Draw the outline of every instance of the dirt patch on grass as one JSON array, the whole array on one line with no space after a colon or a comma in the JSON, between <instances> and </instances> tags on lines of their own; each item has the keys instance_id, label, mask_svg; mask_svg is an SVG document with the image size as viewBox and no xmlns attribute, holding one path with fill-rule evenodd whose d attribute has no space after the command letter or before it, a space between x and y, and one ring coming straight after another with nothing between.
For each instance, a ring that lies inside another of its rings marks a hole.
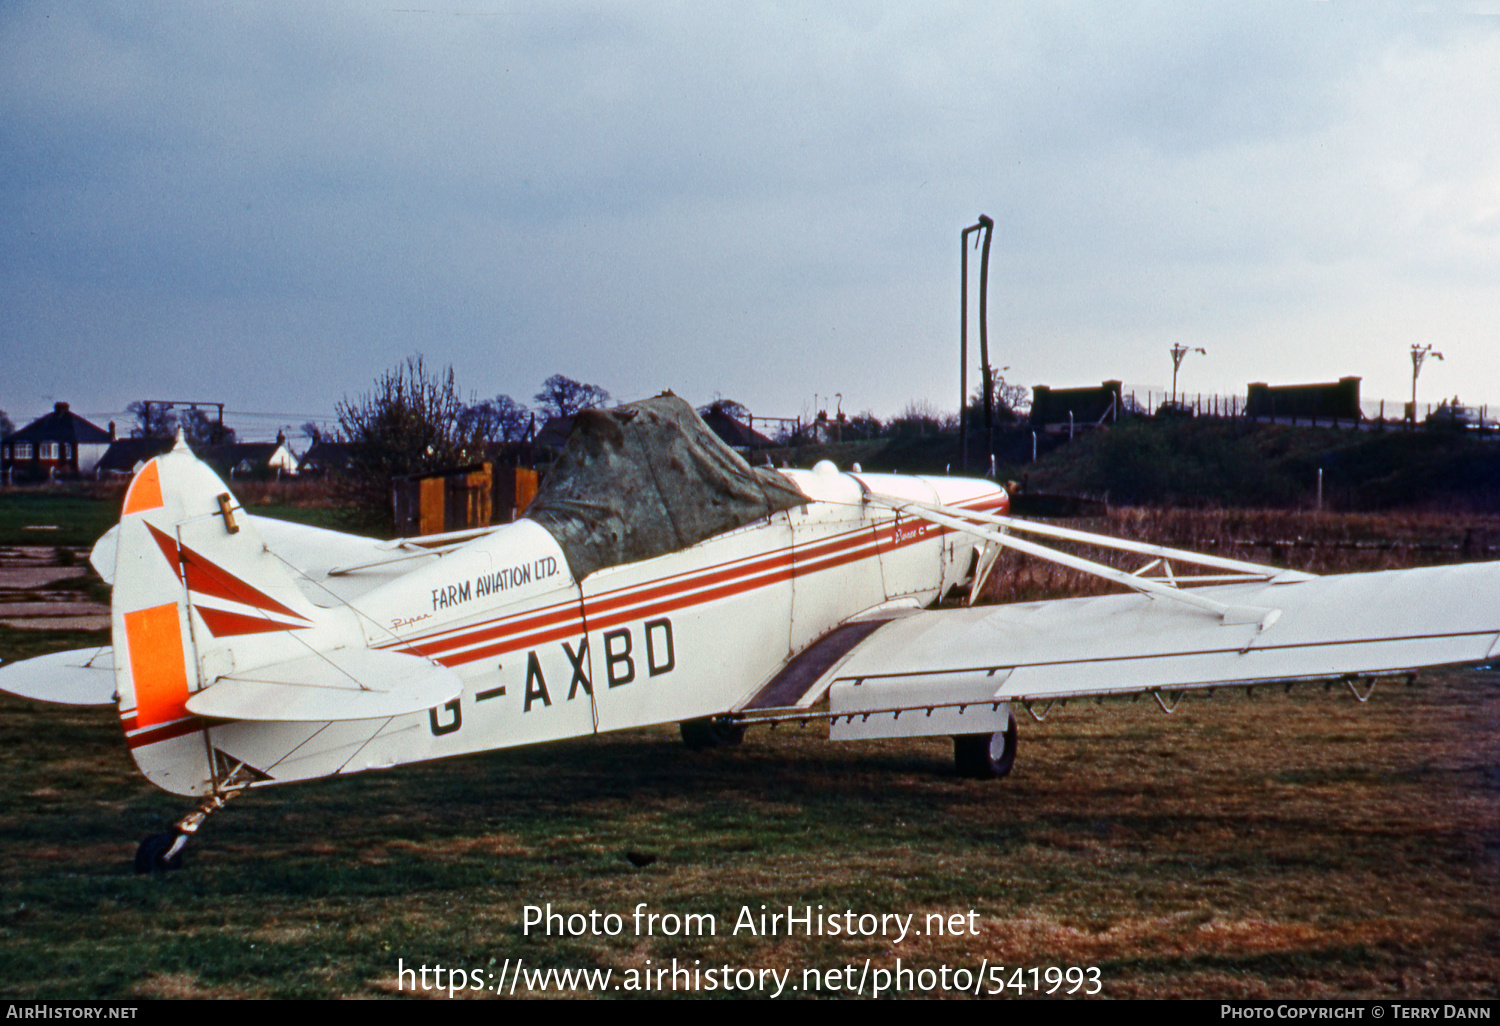
<instances>
[{"instance_id":1,"label":"dirt patch on grass","mask_svg":"<svg viewBox=\"0 0 1500 1026\"><path fill-rule=\"evenodd\" d=\"M391 851L423 855L429 857L504 856L530 856L535 849L521 843L517 837L505 835L458 837L420 842L393 841L389 846Z\"/></svg>"},{"instance_id":2,"label":"dirt patch on grass","mask_svg":"<svg viewBox=\"0 0 1500 1026\"><path fill-rule=\"evenodd\" d=\"M153 999L242 999L263 996L255 991L238 985L204 985L195 974L182 972L151 975L140 981L131 991L133 995Z\"/></svg>"}]
</instances>

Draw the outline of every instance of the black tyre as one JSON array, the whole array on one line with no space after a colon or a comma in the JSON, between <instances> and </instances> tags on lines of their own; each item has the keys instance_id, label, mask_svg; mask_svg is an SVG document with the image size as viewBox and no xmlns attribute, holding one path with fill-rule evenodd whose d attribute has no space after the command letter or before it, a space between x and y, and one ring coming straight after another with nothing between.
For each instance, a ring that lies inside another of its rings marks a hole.
<instances>
[{"instance_id":1,"label":"black tyre","mask_svg":"<svg viewBox=\"0 0 1500 1026\"><path fill-rule=\"evenodd\" d=\"M964 735L954 737L955 764L959 775L966 778L981 779L992 779L1004 777L1011 771L1015 759L1017 740L1016 719L1011 715L1003 731L990 734Z\"/></svg>"},{"instance_id":2,"label":"black tyre","mask_svg":"<svg viewBox=\"0 0 1500 1026\"><path fill-rule=\"evenodd\" d=\"M149 836L140 843L135 858L135 873L142 875L181 869L183 851L179 850L170 860L163 861L163 858L177 840L178 835L174 833L160 833Z\"/></svg>"},{"instance_id":3,"label":"black tyre","mask_svg":"<svg viewBox=\"0 0 1500 1026\"><path fill-rule=\"evenodd\" d=\"M745 731L743 726L708 718L681 722L680 727L683 742L687 748L694 751L734 746L742 741Z\"/></svg>"}]
</instances>

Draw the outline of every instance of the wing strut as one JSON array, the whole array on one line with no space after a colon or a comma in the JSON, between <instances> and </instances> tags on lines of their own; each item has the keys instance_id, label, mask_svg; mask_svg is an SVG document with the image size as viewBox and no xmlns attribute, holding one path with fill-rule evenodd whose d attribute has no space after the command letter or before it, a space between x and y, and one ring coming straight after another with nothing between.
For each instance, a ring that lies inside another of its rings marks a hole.
<instances>
[{"instance_id":1,"label":"wing strut","mask_svg":"<svg viewBox=\"0 0 1500 1026\"><path fill-rule=\"evenodd\" d=\"M1202 582L1204 577L1185 578L1169 575L1166 580L1143 577L1144 570L1130 573L1014 536L988 525L1154 556L1159 560L1172 559L1235 572L1231 575L1208 578L1220 582L1245 582L1308 579L1311 575L1255 564L1061 528L1040 525L1005 517L950 507L925 504L871 492L870 498L894 509L1022 552L1117 583L1153 598L1166 598L1218 615L1222 624L1257 624L1262 631L1278 621L1282 610L1270 607L1226 604L1177 587L1181 582Z\"/></svg>"}]
</instances>

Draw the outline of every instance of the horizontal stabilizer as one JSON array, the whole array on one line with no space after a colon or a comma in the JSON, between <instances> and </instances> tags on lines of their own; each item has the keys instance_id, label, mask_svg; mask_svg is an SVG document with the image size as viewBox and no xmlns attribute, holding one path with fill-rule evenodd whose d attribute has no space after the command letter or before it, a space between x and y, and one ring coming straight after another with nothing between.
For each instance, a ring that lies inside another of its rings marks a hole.
<instances>
[{"instance_id":1,"label":"horizontal stabilizer","mask_svg":"<svg viewBox=\"0 0 1500 1026\"><path fill-rule=\"evenodd\" d=\"M105 583L113 586L115 573L118 544L118 525L112 527L97 540L90 553L89 561L96 572Z\"/></svg>"},{"instance_id":2,"label":"horizontal stabilizer","mask_svg":"<svg viewBox=\"0 0 1500 1026\"><path fill-rule=\"evenodd\" d=\"M72 705L112 705L115 700L115 684L113 648L104 646L49 654L0 666L0 690L35 700Z\"/></svg>"},{"instance_id":3,"label":"horizontal stabilizer","mask_svg":"<svg viewBox=\"0 0 1500 1026\"><path fill-rule=\"evenodd\" d=\"M327 652L313 653L254 670L228 674L187 699L186 710L207 718L276 722L311 722L377 719L418 712L441 705L460 695L463 682L457 673L421 657L363 648L342 648Z\"/></svg>"}]
</instances>

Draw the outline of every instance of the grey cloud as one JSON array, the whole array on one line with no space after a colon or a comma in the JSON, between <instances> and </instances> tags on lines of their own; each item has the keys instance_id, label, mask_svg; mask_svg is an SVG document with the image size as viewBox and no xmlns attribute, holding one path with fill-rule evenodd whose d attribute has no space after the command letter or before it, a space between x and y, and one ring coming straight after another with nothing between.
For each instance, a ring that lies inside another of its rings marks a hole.
<instances>
[{"instance_id":1,"label":"grey cloud","mask_svg":"<svg viewBox=\"0 0 1500 1026\"><path fill-rule=\"evenodd\" d=\"M642 7L628 9L497 4L491 18L358 7L172 5L9 9L0 21L0 160L0 328L17 352L0 408L45 408L38 396L88 391L119 407L148 388L138 355L148 342L175 357L153 373L253 408L328 407L408 351L453 364L476 391L525 393L556 369L630 395L663 388L732 394L763 410L795 410L813 390L861 395L850 404L892 412L914 397L947 401L957 324L957 231L983 209L997 218L993 336L1030 380L1160 379L1164 348L1187 332L1212 344L1217 387L1305 375L1314 338L1338 367L1399 395L1404 324L1390 304L1422 306L1431 329L1469 340L1500 307L1495 290L1500 42L1495 20L1332 3L1231 9L1185 5ZM72 353L135 353L128 366L86 381L33 355L63 341ZM206 339L236 340L232 378L210 370ZM256 363L319 367L322 373L268 381ZM1376 372L1362 354L1374 329L1394 354ZM1471 344L1475 369L1500 373L1500 357Z\"/></svg>"}]
</instances>

